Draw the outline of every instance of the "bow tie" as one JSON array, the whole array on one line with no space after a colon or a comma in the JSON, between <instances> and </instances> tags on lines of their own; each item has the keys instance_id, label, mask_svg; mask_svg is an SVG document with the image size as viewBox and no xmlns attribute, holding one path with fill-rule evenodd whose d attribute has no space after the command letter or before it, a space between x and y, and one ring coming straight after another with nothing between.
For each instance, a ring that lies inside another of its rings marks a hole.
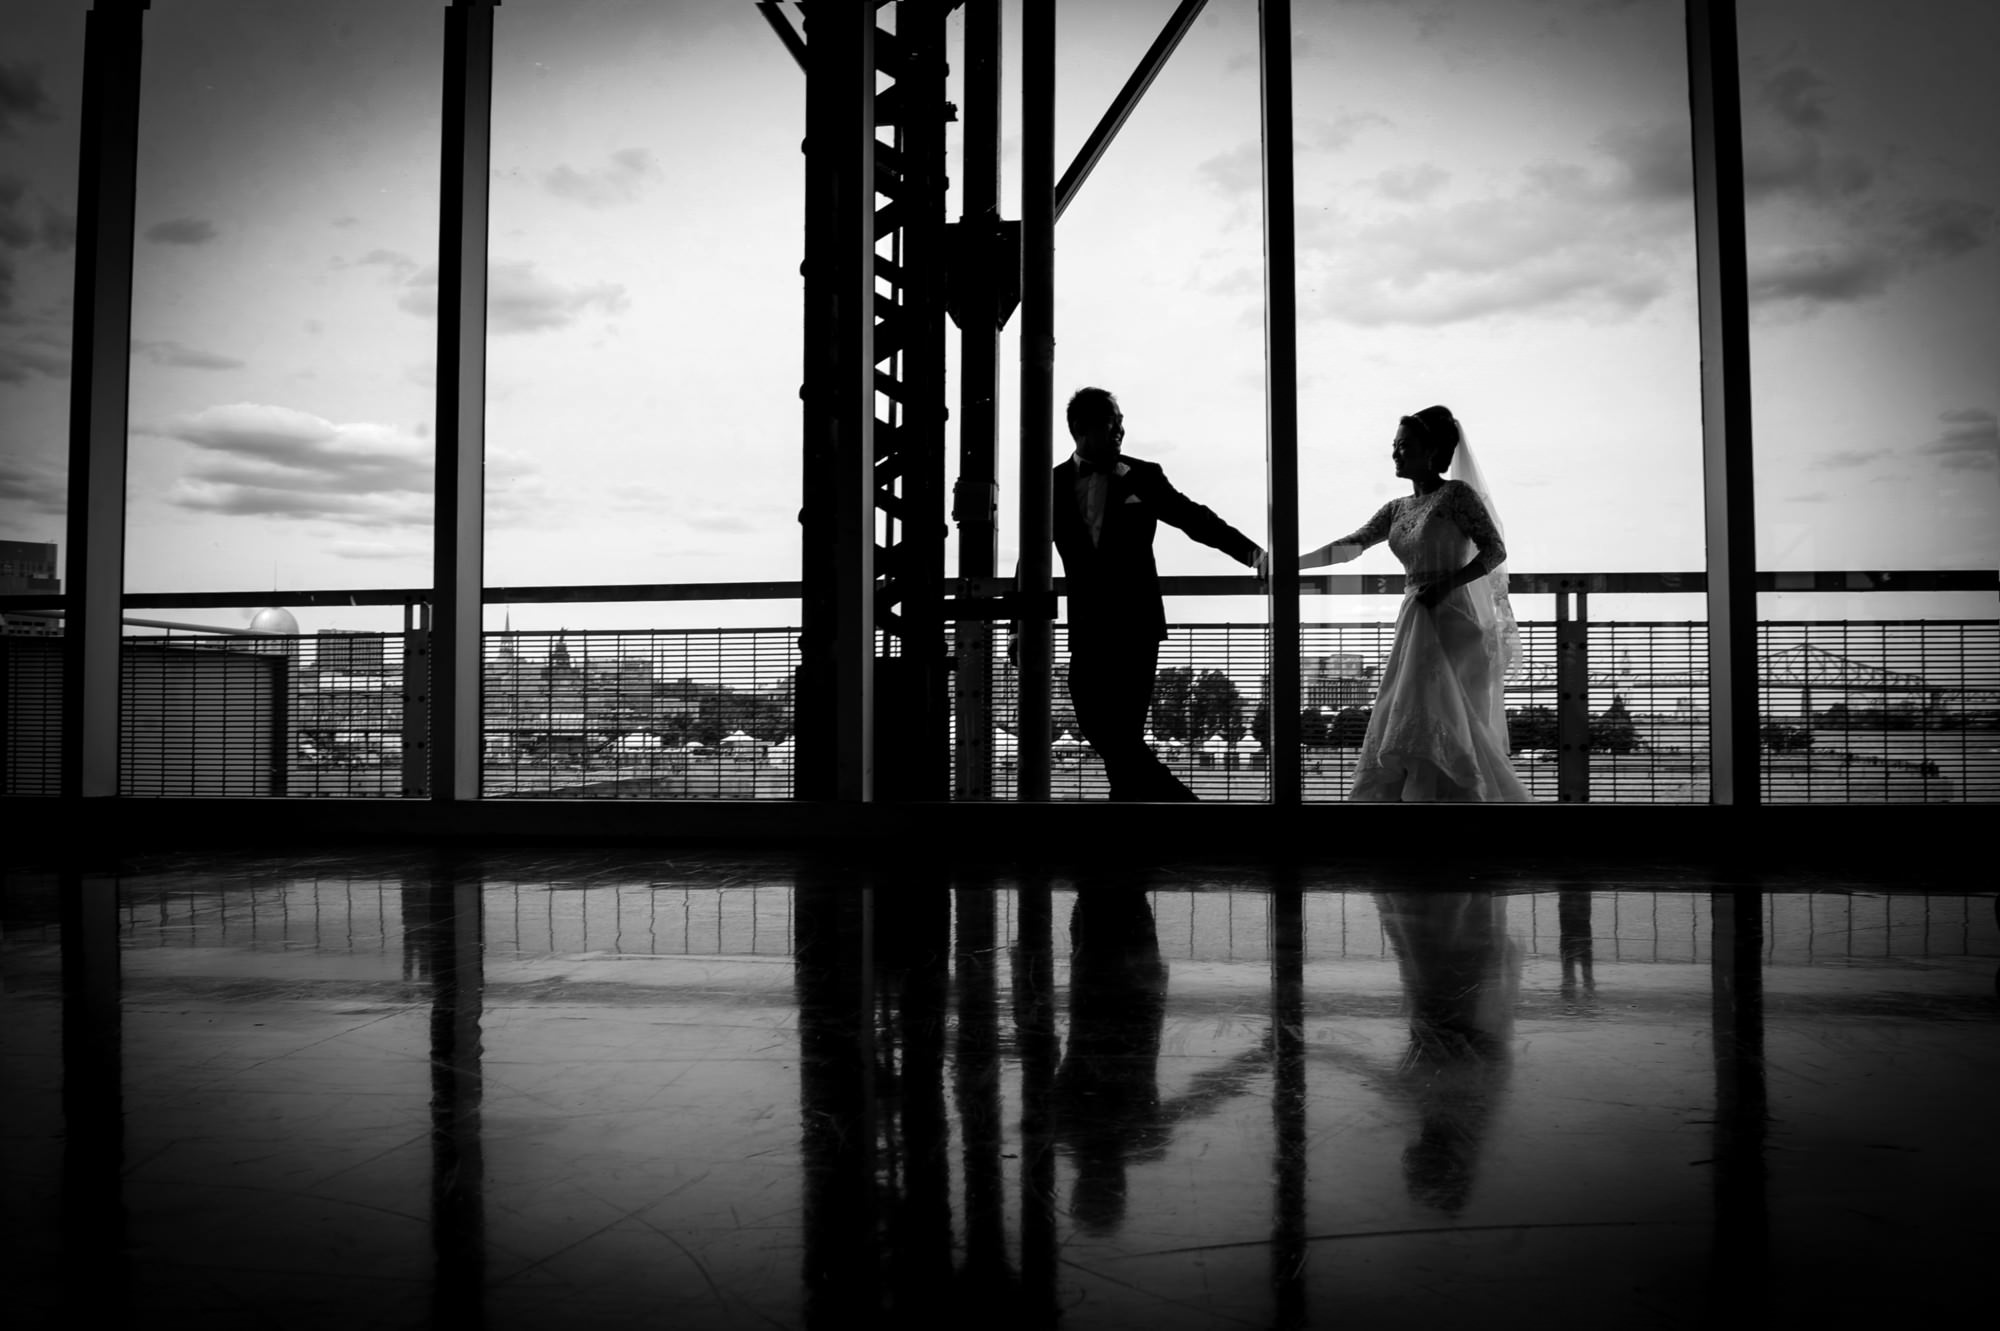
<instances>
[{"instance_id":1,"label":"bow tie","mask_svg":"<svg viewBox=\"0 0 2000 1331\"><path fill-rule=\"evenodd\" d=\"M1077 462L1078 477L1087 477L1095 474L1114 475L1119 462L1115 458L1107 462L1094 463L1088 460L1079 458Z\"/></svg>"}]
</instances>

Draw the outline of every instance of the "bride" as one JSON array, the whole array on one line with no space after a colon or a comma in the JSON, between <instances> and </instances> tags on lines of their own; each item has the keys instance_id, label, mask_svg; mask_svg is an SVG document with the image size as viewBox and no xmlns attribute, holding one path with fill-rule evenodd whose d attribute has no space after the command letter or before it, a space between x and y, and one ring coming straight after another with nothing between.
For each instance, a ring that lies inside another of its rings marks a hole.
<instances>
[{"instance_id":1,"label":"bride","mask_svg":"<svg viewBox=\"0 0 2000 1331\"><path fill-rule=\"evenodd\" d=\"M1510 764L1502 691L1506 675L1518 657L1518 631L1508 600L1502 530L1459 423L1443 405L1403 418L1391 449L1397 475L1412 481L1412 495L1387 502L1361 529L1300 557L1301 570L1345 562L1385 539L1406 570L1406 592L1348 798L1357 801L1526 801L1532 799Z\"/></svg>"}]
</instances>

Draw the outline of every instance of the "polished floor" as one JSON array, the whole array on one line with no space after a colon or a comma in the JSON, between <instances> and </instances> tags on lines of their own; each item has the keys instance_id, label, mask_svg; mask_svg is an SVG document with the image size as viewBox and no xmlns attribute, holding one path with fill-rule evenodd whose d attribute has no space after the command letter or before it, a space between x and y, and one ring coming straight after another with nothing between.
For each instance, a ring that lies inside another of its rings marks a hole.
<instances>
[{"instance_id":1,"label":"polished floor","mask_svg":"<svg viewBox=\"0 0 2000 1331\"><path fill-rule=\"evenodd\" d=\"M0 869L8 1324L231 1328L1219 1327L1926 1326L1990 1319L2000 1177L2000 933L1993 894L1611 872L1538 882L1229 867L919 874L799 857L625 852L157 857L103 873Z\"/></svg>"}]
</instances>

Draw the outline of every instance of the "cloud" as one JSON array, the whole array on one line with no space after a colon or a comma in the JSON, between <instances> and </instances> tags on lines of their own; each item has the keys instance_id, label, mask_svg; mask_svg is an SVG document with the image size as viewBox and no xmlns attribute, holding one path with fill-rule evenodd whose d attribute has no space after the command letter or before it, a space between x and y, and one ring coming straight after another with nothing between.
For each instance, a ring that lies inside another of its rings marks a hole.
<instances>
[{"instance_id":1,"label":"cloud","mask_svg":"<svg viewBox=\"0 0 2000 1331\"><path fill-rule=\"evenodd\" d=\"M1235 194L1262 189L1262 147L1255 141L1250 141L1199 163L1196 172L1211 185L1226 194Z\"/></svg>"},{"instance_id":2,"label":"cloud","mask_svg":"<svg viewBox=\"0 0 2000 1331\"><path fill-rule=\"evenodd\" d=\"M605 502L615 509L644 515L651 524L663 530L679 528L723 535L766 533L778 529L777 524L791 520L795 512L767 504L730 504L696 496L680 489L637 483L624 485ZM1156 453L1164 451L1155 443L1148 451Z\"/></svg>"},{"instance_id":3,"label":"cloud","mask_svg":"<svg viewBox=\"0 0 2000 1331\"><path fill-rule=\"evenodd\" d=\"M533 262L520 260L493 260L488 267L488 332L497 335L546 331L568 326L593 308L607 314L616 314L626 307L624 286L610 283L573 287L562 286L536 273ZM431 267L407 279L407 292L397 303L406 312L434 318L437 311L437 272Z\"/></svg>"},{"instance_id":4,"label":"cloud","mask_svg":"<svg viewBox=\"0 0 2000 1331\"><path fill-rule=\"evenodd\" d=\"M0 454L0 504L19 504L36 514L63 515L67 510L67 490L66 473L47 463L28 457Z\"/></svg>"},{"instance_id":5,"label":"cloud","mask_svg":"<svg viewBox=\"0 0 2000 1331\"><path fill-rule=\"evenodd\" d=\"M1814 130L1824 127L1827 119L1822 100L1825 80L1815 72L1802 66L1790 66L1769 76L1757 91L1758 98L1775 112L1782 121L1796 128Z\"/></svg>"},{"instance_id":6,"label":"cloud","mask_svg":"<svg viewBox=\"0 0 2000 1331\"><path fill-rule=\"evenodd\" d=\"M368 267L373 266L384 268L392 281L400 283L409 280L421 267L414 258L397 251L377 248L350 263L336 260L336 266Z\"/></svg>"},{"instance_id":7,"label":"cloud","mask_svg":"<svg viewBox=\"0 0 2000 1331\"><path fill-rule=\"evenodd\" d=\"M1683 279L1687 233L1685 213L1648 184L1635 184L1627 160L1605 147L1591 166L1548 162L1521 170L1509 190L1448 205L1390 198L1386 208L1363 196L1342 196L1362 215L1329 206L1304 215L1300 226L1302 313L1364 326L1402 325L1435 326L1534 311L1598 319L1627 317L1647 307ZM1411 181L1421 196L1428 187L1421 174Z\"/></svg>"},{"instance_id":8,"label":"cloud","mask_svg":"<svg viewBox=\"0 0 2000 1331\"><path fill-rule=\"evenodd\" d=\"M1376 177L1376 188L1384 197L1400 202L1420 202L1429 198L1451 179L1450 173L1431 163L1421 163L1410 167L1387 170Z\"/></svg>"},{"instance_id":9,"label":"cloud","mask_svg":"<svg viewBox=\"0 0 2000 1331\"><path fill-rule=\"evenodd\" d=\"M1892 255L1882 248L1858 242L1816 249L1802 249L1752 258L1748 278L1749 297L1753 303L1797 303L1811 305L1856 302L1879 294L1887 288L1899 268Z\"/></svg>"},{"instance_id":10,"label":"cloud","mask_svg":"<svg viewBox=\"0 0 2000 1331\"><path fill-rule=\"evenodd\" d=\"M74 247L75 219L44 200L31 198L28 182L19 176L0 175L0 312L12 307L17 266L12 254L39 248L60 252Z\"/></svg>"},{"instance_id":11,"label":"cloud","mask_svg":"<svg viewBox=\"0 0 2000 1331\"><path fill-rule=\"evenodd\" d=\"M328 553L343 559L367 561L402 562L429 559L434 551L428 542L399 541L392 539L345 538L327 542L323 548Z\"/></svg>"},{"instance_id":12,"label":"cloud","mask_svg":"<svg viewBox=\"0 0 2000 1331\"><path fill-rule=\"evenodd\" d=\"M612 154L608 165L581 172L565 164L543 173L541 179L544 188L553 195L595 209L615 207L635 202L648 186L664 178L664 173L648 151L638 148L628 148Z\"/></svg>"},{"instance_id":13,"label":"cloud","mask_svg":"<svg viewBox=\"0 0 2000 1331\"><path fill-rule=\"evenodd\" d=\"M1295 162L1313 155L1327 156L1341 152L1360 134L1370 129L1388 127L1394 122L1375 112L1343 112L1332 119L1311 121L1301 126L1295 136ZM1262 184L1262 148L1258 140L1249 140L1198 164L1196 170L1210 185L1229 195L1260 191Z\"/></svg>"},{"instance_id":14,"label":"cloud","mask_svg":"<svg viewBox=\"0 0 2000 1331\"><path fill-rule=\"evenodd\" d=\"M268 404L238 403L210 407L150 431L192 445L197 456L165 498L173 506L200 512L330 521L365 528L427 525L432 519L433 449L403 428L374 423L335 423L302 411Z\"/></svg>"},{"instance_id":15,"label":"cloud","mask_svg":"<svg viewBox=\"0 0 2000 1331\"><path fill-rule=\"evenodd\" d=\"M12 137L19 125L29 121L52 122L58 119L57 109L42 82L40 69L25 62L0 63L0 135Z\"/></svg>"},{"instance_id":16,"label":"cloud","mask_svg":"<svg viewBox=\"0 0 2000 1331\"><path fill-rule=\"evenodd\" d=\"M1942 412L1938 418L1945 428L1938 437L1916 448L1918 454L1937 458L1942 466L1950 470L1990 470L2000 466L2000 426L1993 411L1981 408L1969 408Z\"/></svg>"},{"instance_id":17,"label":"cloud","mask_svg":"<svg viewBox=\"0 0 2000 1331\"><path fill-rule=\"evenodd\" d=\"M1876 223L1868 211L1828 220L1833 238L1755 252L1750 257L1749 288L1753 302L1789 307L1803 313L1824 305L1858 302L1879 295L1903 277L1985 247L2000 229L2000 212L1987 205L1964 200L1935 198L1907 203L1893 220Z\"/></svg>"},{"instance_id":18,"label":"cloud","mask_svg":"<svg viewBox=\"0 0 2000 1331\"><path fill-rule=\"evenodd\" d=\"M167 367L218 370L240 368L246 363L242 360L188 347L173 341L164 340L160 341L134 339L131 345L134 355L143 355L154 364Z\"/></svg>"},{"instance_id":19,"label":"cloud","mask_svg":"<svg viewBox=\"0 0 2000 1331\"><path fill-rule=\"evenodd\" d=\"M1858 467L1887 456L1887 449L1869 450L1841 450L1824 454L1808 463L1810 467L1823 470L1844 469Z\"/></svg>"},{"instance_id":20,"label":"cloud","mask_svg":"<svg viewBox=\"0 0 2000 1331\"><path fill-rule=\"evenodd\" d=\"M1810 67L1792 63L1763 77L1752 91L1753 112L1746 127L1745 182L1750 208L1750 296L1766 313L1808 315L1825 306L1857 303L1877 297L1911 274L1981 249L1994 240L2000 217L1989 203L1943 196L1893 197L1893 175L1865 156L1833 148L1828 81Z\"/></svg>"},{"instance_id":21,"label":"cloud","mask_svg":"<svg viewBox=\"0 0 2000 1331\"><path fill-rule=\"evenodd\" d=\"M144 231L143 236L154 243L196 246L204 244L216 238L219 233L213 223L205 219L192 217L173 219L153 224Z\"/></svg>"},{"instance_id":22,"label":"cloud","mask_svg":"<svg viewBox=\"0 0 2000 1331\"><path fill-rule=\"evenodd\" d=\"M70 371L71 357L68 345L49 332L31 335L0 344L0 383L25 383L37 377L55 379L68 378Z\"/></svg>"}]
</instances>

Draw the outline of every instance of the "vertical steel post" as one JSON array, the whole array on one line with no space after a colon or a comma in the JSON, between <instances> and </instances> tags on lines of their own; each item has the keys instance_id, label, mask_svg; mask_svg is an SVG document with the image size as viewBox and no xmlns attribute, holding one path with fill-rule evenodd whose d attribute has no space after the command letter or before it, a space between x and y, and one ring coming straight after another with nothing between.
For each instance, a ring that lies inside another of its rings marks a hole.
<instances>
[{"instance_id":1,"label":"vertical steel post","mask_svg":"<svg viewBox=\"0 0 2000 1331\"><path fill-rule=\"evenodd\" d=\"M1712 1049L1715 1085L1711 1170L1714 1214L1710 1274L1712 1297L1717 1308L1755 1319L1769 1311L1770 1224L1766 1158L1769 1114L1765 1053L1762 972L1764 961L1763 893L1754 891L1711 892Z\"/></svg>"},{"instance_id":2,"label":"vertical steel post","mask_svg":"<svg viewBox=\"0 0 2000 1331\"><path fill-rule=\"evenodd\" d=\"M1308 1326L1306 1295L1308 1147L1303 989L1304 929L1301 892L1294 873L1281 871L1283 881L1274 884L1270 898L1272 991L1271 1031L1273 1080L1274 1184L1271 1273L1275 1310L1273 1325L1284 1329Z\"/></svg>"},{"instance_id":3,"label":"vertical steel post","mask_svg":"<svg viewBox=\"0 0 2000 1331\"><path fill-rule=\"evenodd\" d=\"M1711 798L1717 804L1754 805L1761 801L1758 726L1756 549L1742 130L1734 0L1686 0L1695 204L1706 526L1709 657Z\"/></svg>"},{"instance_id":4,"label":"vertical steel post","mask_svg":"<svg viewBox=\"0 0 2000 1331\"><path fill-rule=\"evenodd\" d=\"M88 869L66 869L59 874L61 977L61 1109L62 1115L60 1236L67 1305L75 1317L108 1325L129 1324L130 1246L122 1183L126 1138L123 1094L119 884L115 874Z\"/></svg>"},{"instance_id":5,"label":"vertical steel post","mask_svg":"<svg viewBox=\"0 0 2000 1331\"><path fill-rule=\"evenodd\" d=\"M1267 584L1269 672L1267 704L1270 795L1274 805L1298 805L1302 799L1300 728L1301 631L1298 586L1298 479L1297 332L1290 0L1261 0L1259 8L1260 110L1262 127L1266 361L1268 549L1271 571Z\"/></svg>"},{"instance_id":6,"label":"vertical steel post","mask_svg":"<svg viewBox=\"0 0 2000 1331\"><path fill-rule=\"evenodd\" d=\"M401 688L402 797L423 798L428 796L431 771L427 746L432 731L431 696L428 682L431 664L431 605L405 606L405 626L402 639ZM414 625L409 622L413 608L418 619Z\"/></svg>"},{"instance_id":7,"label":"vertical steel post","mask_svg":"<svg viewBox=\"0 0 2000 1331\"><path fill-rule=\"evenodd\" d=\"M965 289L964 318L960 320L959 473L953 489L952 518L958 525L958 571L960 578L991 578L997 569L997 385L1001 310L996 288L999 229L1001 24L999 0L967 0L965 7L962 205L954 284ZM954 798L987 799L993 794L992 624L971 619L956 623Z\"/></svg>"},{"instance_id":8,"label":"vertical steel post","mask_svg":"<svg viewBox=\"0 0 2000 1331\"><path fill-rule=\"evenodd\" d=\"M1587 594L1581 587L1572 591L1559 587L1555 595L1557 640L1557 780L1559 802L1582 803L1590 800L1589 680Z\"/></svg>"},{"instance_id":9,"label":"vertical steel post","mask_svg":"<svg viewBox=\"0 0 2000 1331\"><path fill-rule=\"evenodd\" d=\"M1048 877L1039 873L1024 879L1018 891L1018 944L1014 951L1014 1040L1020 1063L1020 1283L1024 1326L1052 1326L1057 1313L1056 1292L1059 1246L1056 1219L1056 1128L1054 1096L1059 1054L1055 1008L1052 895Z\"/></svg>"},{"instance_id":10,"label":"vertical steel post","mask_svg":"<svg viewBox=\"0 0 2000 1331\"><path fill-rule=\"evenodd\" d=\"M1020 632L1018 638L1018 798L1029 802L1049 799L1051 748L1050 722L1053 643L1051 562L1052 558L1053 285L1055 201L1054 115L1055 107L1055 0L1024 0L1022 23L1022 301L1019 481L1019 568Z\"/></svg>"},{"instance_id":11,"label":"vertical steel post","mask_svg":"<svg viewBox=\"0 0 2000 1331\"><path fill-rule=\"evenodd\" d=\"M816 5L808 13L805 267L804 488L802 567L804 590L798 690L798 793L805 799L863 802L874 796L874 487L875 115L874 18L872 6Z\"/></svg>"},{"instance_id":12,"label":"vertical steel post","mask_svg":"<svg viewBox=\"0 0 2000 1331\"><path fill-rule=\"evenodd\" d=\"M455 0L445 12L440 203L433 604L428 673L414 677L427 694L412 699L429 712L430 797L446 801L478 799L481 780L481 648L483 620L483 480L486 367L485 360L493 35L496 0Z\"/></svg>"},{"instance_id":13,"label":"vertical steel post","mask_svg":"<svg viewBox=\"0 0 2000 1331\"><path fill-rule=\"evenodd\" d=\"M125 550L125 512L136 185L145 0L101 0L85 17L85 48L73 316L65 582L66 602L62 649L60 792L66 797L106 797L118 794L119 685Z\"/></svg>"}]
</instances>

